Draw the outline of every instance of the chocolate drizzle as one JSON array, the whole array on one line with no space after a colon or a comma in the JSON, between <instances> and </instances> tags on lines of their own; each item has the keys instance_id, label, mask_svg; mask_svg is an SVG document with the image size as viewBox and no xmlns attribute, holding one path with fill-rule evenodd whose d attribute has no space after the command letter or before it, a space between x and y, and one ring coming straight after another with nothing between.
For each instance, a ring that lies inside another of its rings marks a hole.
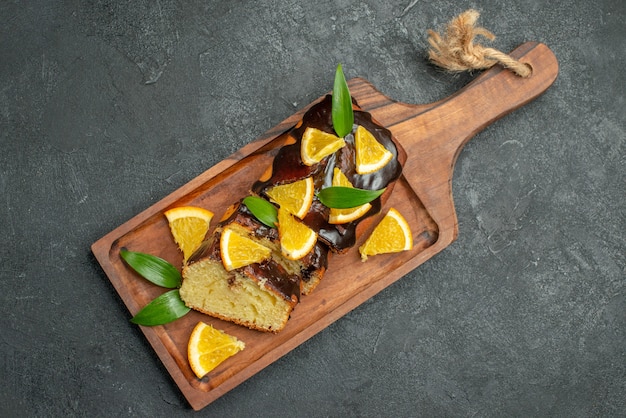
<instances>
[{"instance_id":1,"label":"chocolate drizzle","mask_svg":"<svg viewBox=\"0 0 626 418\"><path fill-rule=\"evenodd\" d=\"M293 182L313 175L316 192L332 185L333 170L336 166L346 175L354 187L372 190L379 190L386 187L400 176L402 168L397 145L394 141L390 132L373 121L369 113L358 110L358 105L354 111L354 130L344 138L347 145L335 153L323 159L319 164L308 166L302 163L300 155L301 139L306 128L311 127L330 133L335 134L332 123L332 95L327 95L324 99L306 112L300 124L283 134L295 138L296 142L282 147L274 159L270 179L256 181L251 189L254 193L264 196L265 191L272 186ZM381 211L381 197L372 202L372 209L363 217L347 224L333 225L328 223L329 209L315 199L303 222L318 233L319 239L336 252L342 252L353 246L356 241L356 228L361 220ZM377 140L394 155L392 160L383 168L373 173L362 175L356 173L354 131L359 124L372 133Z\"/></svg>"},{"instance_id":2,"label":"chocolate drizzle","mask_svg":"<svg viewBox=\"0 0 626 418\"><path fill-rule=\"evenodd\" d=\"M268 259L260 263L254 263L242 268L243 273L257 281L263 281L262 285L266 287L272 287L274 291L280 293L286 299L294 302L298 302L300 297L300 276L287 273L283 267L272 259Z\"/></svg>"}]
</instances>

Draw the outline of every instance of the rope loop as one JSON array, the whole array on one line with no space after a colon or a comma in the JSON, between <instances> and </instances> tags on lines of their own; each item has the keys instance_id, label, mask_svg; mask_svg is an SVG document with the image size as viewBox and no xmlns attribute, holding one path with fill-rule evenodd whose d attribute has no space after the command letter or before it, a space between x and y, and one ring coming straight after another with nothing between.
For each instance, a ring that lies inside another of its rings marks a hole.
<instances>
[{"instance_id":1,"label":"rope loop","mask_svg":"<svg viewBox=\"0 0 626 418\"><path fill-rule=\"evenodd\" d=\"M510 56L493 48L486 47L474 42L477 36L481 36L490 41L495 40L495 35L486 29L475 25L480 15L476 10L469 9L450 21L446 27L445 33L441 35L433 30L428 31L429 36L428 41L431 46L429 53L429 59L437 65L452 72L458 72L490 68L499 63L521 77L529 77L532 73L531 66L516 60Z\"/></svg>"}]
</instances>

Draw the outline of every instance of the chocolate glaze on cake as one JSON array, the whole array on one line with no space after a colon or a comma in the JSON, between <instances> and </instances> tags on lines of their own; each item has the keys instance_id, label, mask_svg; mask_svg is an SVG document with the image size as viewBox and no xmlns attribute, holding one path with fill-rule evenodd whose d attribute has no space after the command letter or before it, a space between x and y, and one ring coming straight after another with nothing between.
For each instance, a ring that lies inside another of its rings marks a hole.
<instances>
[{"instance_id":1,"label":"chocolate glaze on cake","mask_svg":"<svg viewBox=\"0 0 626 418\"><path fill-rule=\"evenodd\" d=\"M294 302L298 302L300 298L300 278L298 275L290 274L279 264L272 259L268 259L260 263L253 263L242 268L243 273L257 281L262 281L264 287L270 287L276 292L282 295L286 300L290 300Z\"/></svg>"},{"instance_id":2,"label":"chocolate glaze on cake","mask_svg":"<svg viewBox=\"0 0 626 418\"><path fill-rule=\"evenodd\" d=\"M300 155L302 135L309 126L335 135L332 122L332 95L327 95L324 99L306 112L301 123L282 135L288 135L295 139L294 143L282 147L274 159L270 179L256 181L251 190L258 195L265 196L264 192L272 186L293 182L313 175L316 192L332 185L333 169L338 166L355 188L378 190L386 187L400 176L402 168L398 150L399 146L394 141L390 132L373 121L370 114L359 110L355 103L353 131L344 138L347 145L335 153L323 159L319 164L308 166L302 163ZM350 223L335 225L328 223L329 209L316 199L302 221L319 234L319 239L329 246L334 252L342 252L353 246L356 241L356 228L361 220L382 210L379 198L371 202L373 208L363 217ZM358 125L364 126L384 146L393 154L392 160L381 169L373 173L362 175L356 173L355 164L355 154L354 131Z\"/></svg>"}]
</instances>

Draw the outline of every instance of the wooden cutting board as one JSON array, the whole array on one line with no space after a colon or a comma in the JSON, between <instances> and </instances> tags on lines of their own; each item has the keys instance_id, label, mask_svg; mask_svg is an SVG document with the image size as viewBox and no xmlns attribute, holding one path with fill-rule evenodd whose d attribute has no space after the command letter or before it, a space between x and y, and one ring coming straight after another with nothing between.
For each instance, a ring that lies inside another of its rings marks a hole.
<instances>
[{"instance_id":1,"label":"wooden cutting board","mask_svg":"<svg viewBox=\"0 0 626 418\"><path fill-rule=\"evenodd\" d=\"M455 161L464 144L478 132L496 120L540 95L555 81L558 71L558 63L553 53L544 44L528 42L511 52L512 56L533 66L533 75L529 78L521 78L498 66L484 72L464 88L449 98L425 105L399 103L383 95L365 80L357 78L349 81L350 91L361 107L392 132L409 155L402 174L382 213L394 206L407 218L414 236L414 249L403 253L370 257L366 263L361 262L357 249L364 239L362 235L354 248L344 255L332 257L325 278L311 295L303 297L284 330L276 335L254 331L195 312L164 326L140 328L192 407L197 411L273 362L447 247L457 237L458 227L452 196L452 180ZM172 238L163 211L175 206L194 205L210 209L219 220L226 208L238 199L247 195L250 186L271 163L275 152L282 145L273 139L297 122L310 104L240 150L115 229L92 245L92 251L132 315L165 290L149 283L134 273L122 262L118 252L121 247L157 255L176 265L182 265L182 258ZM246 342L246 349L226 361L202 379L197 379L188 365L186 351L189 336L197 321L204 321Z\"/></svg>"}]
</instances>

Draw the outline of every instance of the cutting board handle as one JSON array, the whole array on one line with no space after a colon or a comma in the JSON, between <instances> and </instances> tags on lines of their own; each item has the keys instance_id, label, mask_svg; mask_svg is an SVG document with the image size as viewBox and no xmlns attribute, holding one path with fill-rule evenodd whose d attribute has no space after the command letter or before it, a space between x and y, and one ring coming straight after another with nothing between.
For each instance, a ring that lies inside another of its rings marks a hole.
<instances>
[{"instance_id":1,"label":"cutting board handle","mask_svg":"<svg viewBox=\"0 0 626 418\"><path fill-rule=\"evenodd\" d=\"M434 103L418 105L402 103L390 99L377 92L372 94L376 99L370 98L371 107L367 109L375 119L389 128L406 151L408 156L403 172L404 176L414 188L442 229L454 231L449 241L455 239L458 230L451 192L451 184L455 162L463 146L478 132L505 115L531 101L547 90L556 79L558 72L558 62L552 51L544 43L526 42L510 53L512 57L531 66L533 71L531 77L523 78L498 65L487 70L452 96ZM359 94L367 95L367 91L359 91Z\"/></svg>"},{"instance_id":2,"label":"cutting board handle","mask_svg":"<svg viewBox=\"0 0 626 418\"><path fill-rule=\"evenodd\" d=\"M531 101L546 91L555 80L558 73L558 63L552 51L544 44L528 42L515 49L510 55L518 60L531 66L533 71L531 77L523 78L500 66L492 67L455 94L444 100L426 106L426 111L417 106L418 114L394 126L394 131L410 155L413 147L417 146L422 149L425 138L418 133L427 132L427 141L432 143L433 147L442 148L455 159L465 143L478 132L505 115Z\"/></svg>"}]
</instances>

